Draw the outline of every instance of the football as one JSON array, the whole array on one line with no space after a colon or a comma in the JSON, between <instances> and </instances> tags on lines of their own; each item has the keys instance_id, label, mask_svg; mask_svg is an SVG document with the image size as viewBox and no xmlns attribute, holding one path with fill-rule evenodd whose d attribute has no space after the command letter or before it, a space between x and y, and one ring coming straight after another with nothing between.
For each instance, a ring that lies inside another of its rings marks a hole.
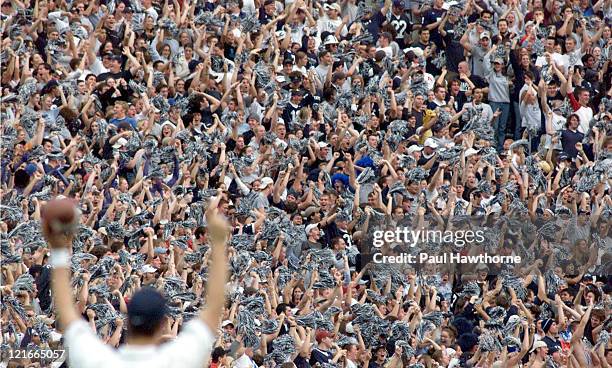
<instances>
[{"instance_id":1,"label":"football","mask_svg":"<svg viewBox=\"0 0 612 368\"><path fill-rule=\"evenodd\" d=\"M75 231L78 226L80 217L80 211L76 206L72 199L53 199L41 208L41 212L42 224L45 230L48 234L57 235L63 233L69 233Z\"/></svg>"}]
</instances>

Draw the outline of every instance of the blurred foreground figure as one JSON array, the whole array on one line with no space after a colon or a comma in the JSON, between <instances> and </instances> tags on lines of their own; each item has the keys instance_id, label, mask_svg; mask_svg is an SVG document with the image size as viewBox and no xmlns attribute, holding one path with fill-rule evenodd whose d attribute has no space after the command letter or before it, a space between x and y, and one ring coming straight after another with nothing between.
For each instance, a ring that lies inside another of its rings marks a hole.
<instances>
[{"instance_id":1,"label":"blurred foreground figure","mask_svg":"<svg viewBox=\"0 0 612 368\"><path fill-rule=\"evenodd\" d=\"M97 337L85 320L79 317L72 295L70 276L70 251L73 234L55 235L45 230L45 236L51 247L52 285L54 299L61 324L65 331L65 342L69 355L68 361L71 367L87 368L92 367L202 367L208 360L214 344L224 301L224 288L227 277L227 262L225 254L225 244L228 233L228 227L224 220L212 214L208 220L208 229L211 236L211 261L206 298L206 307L201 310L199 317L187 323L175 340L159 345L165 338L163 332L167 322L166 317L169 311L166 300L160 292L150 287L145 287L136 292L129 302L127 323L128 331L127 344L116 350Z\"/></svg>"}]
</instances>

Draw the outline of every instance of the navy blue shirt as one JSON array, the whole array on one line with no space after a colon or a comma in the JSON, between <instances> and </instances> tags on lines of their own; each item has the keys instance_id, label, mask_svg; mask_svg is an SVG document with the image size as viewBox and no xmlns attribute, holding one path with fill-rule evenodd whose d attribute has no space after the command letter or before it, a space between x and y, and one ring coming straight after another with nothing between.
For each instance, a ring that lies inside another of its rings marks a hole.
<instances>
[{"instance_id":1,"label":"navy blue shirt","mask_svg":"<svg viewBox=\"0 0 612 368\"><path fill-rule=\"evenodd\" d=\"M382 25L386 20L386 15L382 14L382 12L378 11L370 19L361 21L367 29L370 34L372 35L375 42L378 38L378 34Z\"/></svg>"},{"instance_id":2,"label":"navy blue shirt","mask_svg":"<svg viewBox=\"0 0 612 368\"><path fill-rule=\"evenodd\" d=\"M422 25L425 26L435 23L441 20L446 10L442 9L437 9L431 8L427 10L423 17ZM435 43L438 49L444 48L443 47L442 37L436 27L434 30L430 30L430 40Z\"/></svg>"},{"instance_id":3,"label":"navy blue shirt","mask_svg":"<svg viewBox=\"0 0 612 368\"><path fill-rule=\"evenodd\" d=\"M544 336L546 337L542 338L542 341L545 342L549 350L554 348L555 347L559 347L557 348L561 349L561 344L559 340L557 339L555 340L548 336Z\"/></svg>"},{"instance_id":4,"label":"navy blue shirt","mask_svg":"<svg viewBox=\"0 0 612 368\"><path fill-rule=\"evenodd\" d=\"M332 361L333 357L333 353L329 351L322 350L318 348L316 348L312 350L310 359L310 363L311 365L315 365L316 363L320 363L321 365L325 363L329 363Z\"/></svg>"},{"instance_id":5,"label":"navy blue shirt","mask_svg":"<svg viewBox=\"0 0 612 368\"><path fill-rule=\"evenodd\" d=\"M444 38L444 42L446 59L446 65L448 70L453 72L458 73L458 64L465 59L463 52L463 48L460 42L460 38L455 36L455 29L457 25L449 22L447 22L444 28L446 34Z\"/></svg>"},{"instance_id":6,"label":"navy blue shirt","mask_svg":"<svg viewBox=\"0 0 612 368\"><path fill-rule=\"evenodd\" d=\"M561 141L563 152L567 153L571 158L576 158L578 152L575 146L577 142L581 142L584 138L584 134L577 131L575 132L566 129L561 132Z\"/></svg>"}]
</instances>

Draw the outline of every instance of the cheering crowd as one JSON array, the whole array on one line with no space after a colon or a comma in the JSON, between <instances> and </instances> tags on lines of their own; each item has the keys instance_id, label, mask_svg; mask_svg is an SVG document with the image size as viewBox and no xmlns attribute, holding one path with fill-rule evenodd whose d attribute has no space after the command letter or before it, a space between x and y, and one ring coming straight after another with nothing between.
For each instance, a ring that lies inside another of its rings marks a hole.
<instances>
[{"instance_id":1,"label":"cheering crowd","mask_svg":"<svg viewBox=\"0 0 612 368\"><path fill-rule=\"evenodd\" d=\"M133 310L147 305L136 292L153 288L162 293L168 305L161 319L161 347L196 331L190 323L201 308L223 299L211 295L213 260L209 220L218 216L231 223L232 233L225 247L229 268L222 314L211 347L184 345L184 356L211 350L205 368L294 368L608 367L612 366L612 229L612 80L610 71L612 0L565 0L366 1L274 0L2 0L0 12L1 48L0 145L1 367L89 366L73 329L66 333L51 284L50 250L40 228L41 207L53 198L75 198L81 210L81 224L71 243L70 288L76 313L110 350L122 349L134 330ZM376 252L388 256L422 252L521 256L522 263L460 265L380 264L371 261ZM439 239L408 244L385 240L381 246L372 246L376 233L400 228L485 233L483 241L458 244Z\"/></svg>"}]
</instances>

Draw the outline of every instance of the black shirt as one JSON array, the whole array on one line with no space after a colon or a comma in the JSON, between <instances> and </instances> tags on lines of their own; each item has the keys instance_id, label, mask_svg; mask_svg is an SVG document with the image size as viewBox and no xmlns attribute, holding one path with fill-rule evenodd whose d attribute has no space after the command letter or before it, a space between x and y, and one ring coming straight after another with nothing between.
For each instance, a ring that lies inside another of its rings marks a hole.
<instances>
[{"instance_id":1,"label":"black shirt","mask_svg":"<svg viewBox=\"0 0 612 368\"><path fill-rule=\"evenodd\" d=\"M128 70L123 70L117 73L108 72L100 74L97 78L96 77L97 81L98 82L104 81L110 78L112 78L116 80L123 78L126 82L129 82L133 77L130 71Z\"/></svg>"},{"instance_id":2,"label":"black shirt","mask_svg":"<svg viewBox=\"0 0 612 368\"><path fill-rule=\"evenodd\" d=\"M209 107L208 107L198 111L200 112L202 125L204 125L204 127L209 128L214 124L213 119L213 114Z\"/></svg>"},{"instance_id":3,"label":"black shirt","mask_svg":"<svg viewBox=\"0 0 612 368\"><path fill-rule=\"evenodd\" d=\"M549 350L555 347L555 346L561 349L561 344L559 340L558 339L554 339L548 336L546 336L541 340L544 342L545 342Z\"/></svg>"},{"instance_id":4,"label":"black shirt","mask_svg":"<svg viewBox=\"0 0 612 368\"><path fill-rule=\"evenodd\" d=\"M546 97L547 101L549 103L549 107L551 102L557 100L562 101L564 100L564 96L559 92L561 91L557 91L555 95L553 96L552 97L547 95Z\"/></svg>"},{"instance_id":5,"label":"black shirt","mask_svg":"<svg viewBox=\"0 0 612 368\"><path fill-rule=\"evenodd\" d=\"M287 128L289 126L291 122L296 121L297 121L297 116L298 112L302 109L303 105L303 103L297 104L299 105L294 105L294 104L290 102L286 104L286 105L281 116Z\"/></svg>"},{"instance_id":6,"label":"black shirt","mask_svg":"<svg viewBox=\"0 0 612 368\"><path fill-rule=\"evenodd\" d=\"M368 368L383 368L385 366L386 362L382 364L378 364L375 360L373 360L369 363Z\"/></svg>"},{"instance_id":7,"label":"black shirt","mask_svg":"<svg viewBox=\"0 0 612 368\"><path fill-rule=\"evenodd\" d=\"M467 97L465 94L465 92L459 91L457 95L455 96L454 97L454 107L455 111L460 111L463 107L463 106L467 101ZM453 95L449 93L448 95L452 96Z\"/></svg>"},{"instance_id":8,"label":"black shirt","mask_svg":"<svg viewBox=\"0 0 612 368\"><path fill-rule=\"evenodd\" d=\"M329 363L332 361L333 357L333 353L329 351L322 350L318 348L314 348L311 353L310 362L311 365L315 365L316 363L320 363L321 365L324 363Z\"/></svg>"},{"instance_id":9,"label":"black shirt","mask_svg":"<svg viewBox=\"0 0 612 368\"><path fill-rule=\"evenodd\" d=\"M225 44L224 47L224 55L225 55L227 59L234 61L236 54L237 47L233 45L229 44Z\"/></svg>"},{"instance_id":10,"label":"black shirt","mask_svg":"<svg viewBox=\"0 0 612 368\"><path fill-rule=\"evenodd\" d=\"M443 39L445 47L446 63L447 69L452 72L458 73L458 65L460 62L465 60L463 48L459 40L461 39L456 37L455 33L455 29L457 25L447 22L445 25L444 30L446 34Z\"/></svg>"},{"instance_id":11,"label":"black shirt","mask_svg":"<svg viewBox=\"0 0 612 368\"><path fill-rule=\"evenodd\" d=\"M430 46L434 43L431 42L429 42L426 44L422 43L419 39L412 44L412 47L417 47L423 49L421 50L425 50L428 47L432 47Z\"/></svg>"},{"instance_id":12,"label":"black shirt","mask_svg":"<svg viewBox=\"0 0 612 368\"><path fill-rule=\"evenodd\" d=\"M273 206L281 210L285 211L286 207L284 201L281 199L279 199L279 202L275 202L273 198L273 195L269 195L268 198L268 200L271 206Z\"/></svg>"},{"instance_id":13,"label":"black shirt","mask_svg":"<svg viewBox=\"0 0 612 368\"><path fill-rule=\"evenodd\" d=\"M263 25L268 24L274 17L275 16L266 14L265 8L263 7L262 6L259 10L259 22Z\"/></svg>"},{"instance_id":14,"label":"black shirt","mask_svg":"<svg viewBox=\"0 0 612 368\"><path fill-rule=\"evenodd\" d=\"M244 140L245 146L249 145L251 140L255 135L255 133L251 130L249 130L242 134L242 136Z\"/></svg>"},{"instance_id":15,"label":"black shirt","mask_svg":"<svg viewBox=\"0 0 612 368\"><path fill-rule=\"evenodd\" d=\"M413 112L409 113L407 108L402 109L402 119L404 120L408 120L408 117L410 114L416 117L416 120L415 129L421 127L423 124L423 120L425 108L421 111L412 110L412 111Z\"/></svg>"},{"instance_id":16,"label":"black shirt","mask_svg":"<svg viewBox=\"0 0 612 368\"><path fill-rule=\"evenodd\" d=\"M369 33L372 34L374 41L376 42L378 38L378 34L382 25L386 20L386 15L381 12L382 11L377 11L370 19L366 19L362 20L362 24L366 27Z\"/></svg>"},{"instance_id":17,"label":"black shirt","mask_svg":"<svg viewBox=\"0 0 612 368\"><path fill-rule=\"evenodd\" d=\"M401 48L405 48L407 39L412 31L412 25L409 20L404 13L397 16L391 13L391 17L390 23L396 31L396 35L395 40Z\"/></svg>"},{"instance_id":18,"label":"black shirt","mask_svg":"<svg viewBox=\"0 0 612 368\"><path fill-rule=\"evenodd\" d=\"M37 296L39 300L40 307L44 312L48 311L51 305L51 267L48 265L44 265L42 270L38 276L35 280L38 292Z\"/></svg>"},{"instance_id":19,"label":"black shirt","mask_svg":"<svg viewBox=\"0 0 612 368\"><path fill-rule=\"evenodd\" d=\"M561 132L561 142L563 150L566 153L572 158L574 158L578 155L578 151L575 147L576 143L581 142L584 138L584 134L577 131L575 132L566 129Z\"/></svg>"},{"instance_id":20,"label":"black shirt","mask_svg":"<svg viewBox=\"0 0 612 368\"><path fill-rule=\"evenodd\" d=\"M423 21L422 23L423 27L437 22L441 20L446 10L440 9L431 8L426 11L423 17ZM442 38L437 28L430 30L430 39L439 49L443 48Z\"/></svg>"}]
</instances>

